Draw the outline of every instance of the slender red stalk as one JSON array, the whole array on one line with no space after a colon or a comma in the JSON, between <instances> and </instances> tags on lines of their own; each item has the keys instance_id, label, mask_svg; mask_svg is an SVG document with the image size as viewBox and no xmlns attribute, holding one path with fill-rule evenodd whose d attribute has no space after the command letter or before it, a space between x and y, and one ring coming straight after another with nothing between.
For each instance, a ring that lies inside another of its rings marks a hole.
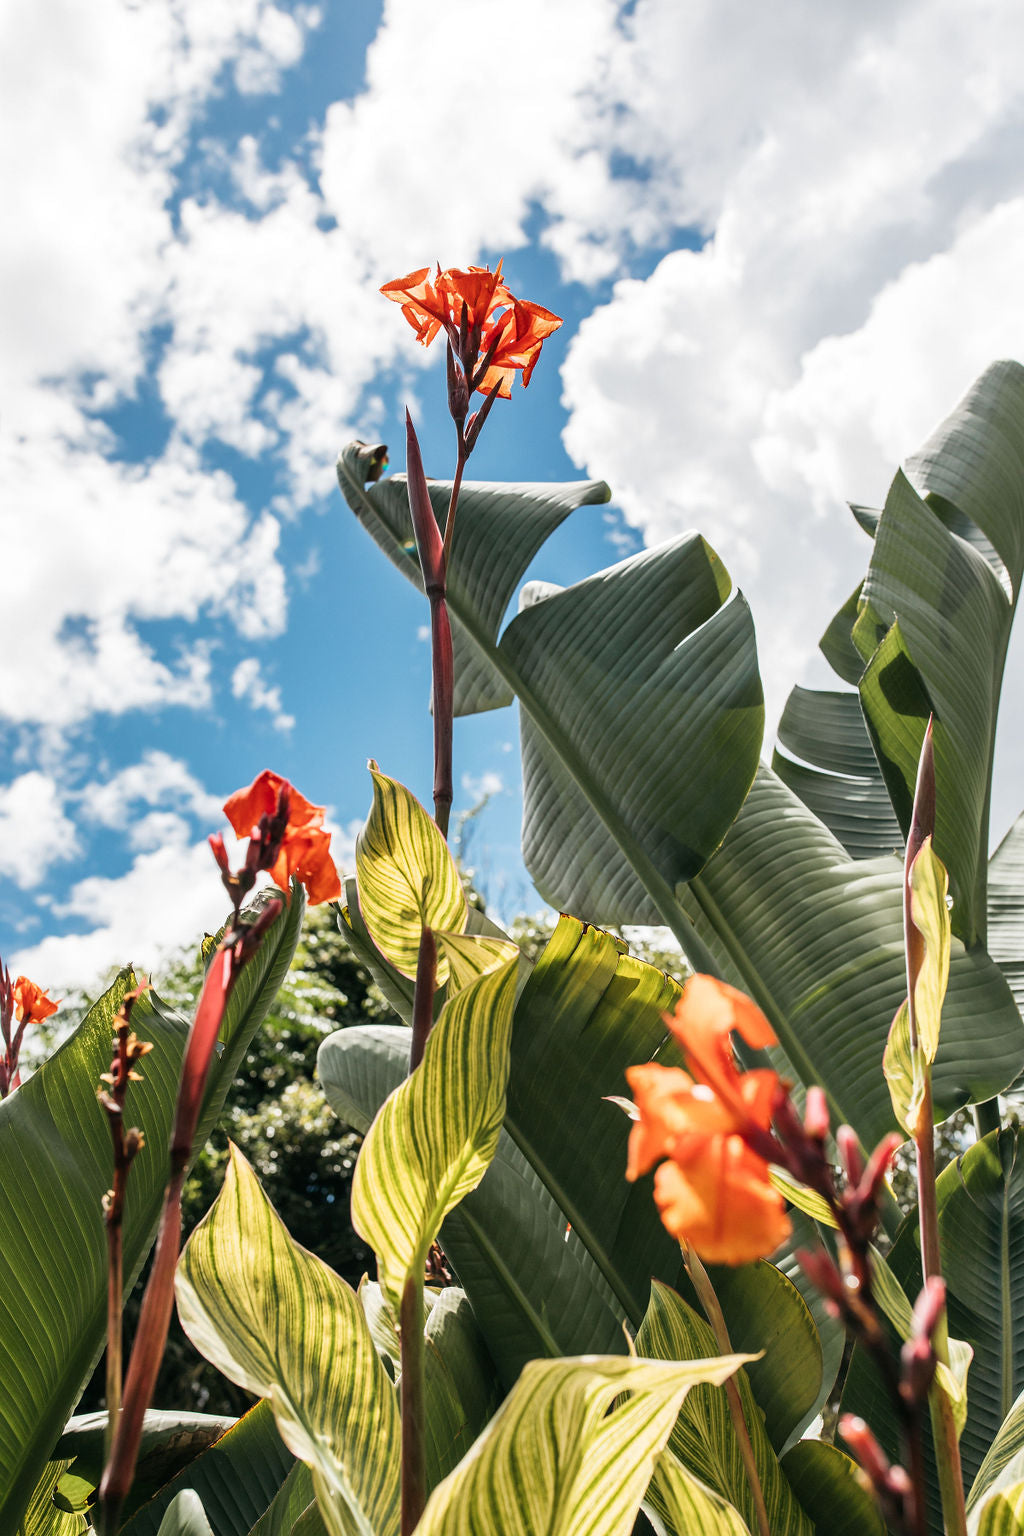
<instances>
[{"instance_id":1,"label":"slender red stalk","mask_svg":"<svg viewBox=\"0 0 1024 1536\"><path fill-rule=\"evenodd\" d=\"M410 509L425 590L430 606L432 646L432 687L434 746L434 789L435 821L446 837L453 795L452 760L454 665L451 629L446 600L445 549L429 495L416 432L407 410L407 485ZM453 526L455 508L453 502L449 507L448 530Z\"/></svg>"},{"instance_id":2,"label":"slender red stalk","mask_svg":"<svg viewBox=\"0 0 1024 1536\"><path fill-rule=\"evenodd\" d=\"M410 1048L410 1073L417 1067L422 1059L427 1039L433 1025L433 1008L436 985L437 951L435 936L430 928L424 927L421 934L414 993L411 1050Z\"/></svg>"}]
</instances>

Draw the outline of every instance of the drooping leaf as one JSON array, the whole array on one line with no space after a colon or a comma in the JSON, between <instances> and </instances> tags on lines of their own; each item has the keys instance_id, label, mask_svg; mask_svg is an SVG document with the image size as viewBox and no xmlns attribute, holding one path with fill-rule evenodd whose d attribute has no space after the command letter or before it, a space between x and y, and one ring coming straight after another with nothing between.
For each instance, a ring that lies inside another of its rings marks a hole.
<instances>
[{"instance_id":1,"label":"drooping leaf","mask_svg":"<svg viewBox=\"0 0 1024 1536\"><path fill-rule=\"evenodd\" d=\"M514 690L495 668L490 653L511 598L535 553L571 512L582 505L607 502L610 493L604 482L488 485L467 481L462 486L448 575L448 604L451 615L455 656L455 713L461 715L511 704ZM405 577L422 591L422 580L416 556L404 474L367 486L379 470L381 450L355 442L342 452L337 465L340 490L362 524ZM440 527L446 519L451 483L433 480L427 485Z\"/></svg>"},{"instance_id":2,"label":"drooping leaf","mask_svg":"<svg viewBox=\"0 0 1024 1536\"><path fill-rule=\"evenodd\" d=\"M104 1342L106 1320L107 1250L100 1203L111 1182L112 1154L109 1128L94 1096L101 1074L109 1069L113 1019L135 977L124 971L72 1035L23 1086L0 1103L0 1133L5 1176L0 1181L0 1291L7 1316L0 1334L0 1530L14 1530ZM168 1148L175 1095L187 1025L150 992L135 1005L132 1027L155 1047L145 1058L142 1082L133 1084L128 1102L129 1123L142 1127L147 1145L132 1166L124 1223L124 1267L127 1290L133 1284L155 1235L168 1169ZM296 945L305 903L297 886L288 905L237 979L222 1027L223 1047L212 1068L195 1148L205 1144L250 1040L269 1009Z\"/></svg>"},{"instance_id":3,"label":"drooping leaf","mask_svg":"<svg viewBox=\"0 0 1024 1536\"><path fill-rule=\"evenodd\" d=\"M466 920L466 899L454 860L436 823L406 788L371 765L374 790L372 809L356 841L357 880L362 921L377 948L404 977L415 978L422 928L463 931ZM447 980L447 960L438 956L437 985Z\"/></svg>"},{"instance_id":4,"label":"drooping leaf","mask_svg":"<svg viewBox=\"0 0 1024 1536\"><path fill-rule=\"evenodd\" d=\"M279 1432L292 1453L311 1467L318 1505L331 1536L389 1536L398 1529L399 1422L394 1389L376 1353L356 1294L320 1260L292 1241L245 1159L233 1146L224 1186L214 1206L190 1236L179 1265L176 1289L181 1324L197 1348L239 1386L270 1399Z\"/></svg>"},{"instance_id":5,"label":"drooping leaf","mask_svg":"<svg viewBox=\"0 0 1024 1536\"><path fill-rule=\"evenodd\" d=\"M278 1434L269 1402L260 1402L141 1506L123 1527L121 1536L157 1536L161 1521L174 1496L188 1487L197 1491L216 1536L245 1536L263 1515L296 1464Z\"/></svg>"},{"instance_id":6,"label":"drooping leaf","mask_svg":"<svg viewBox=\"0 0 1024 1536\"><path fill-rule=\"evenodd\" d=\"M857 694L794 687L789 696L778 729L772 769L834 835L852 858L871 858L900 851L903 836L874 753Z\"/></svg>"},{"instance_id":7,"label":"drooping leaf","mask_svg":"<svg viewBox=\"0 0 1024 1536\"><path fill-rule=\"evenodd\" d=\"M706 1387L689 1395L669 1440L669 1449L692 1473L738 1509L752 1531L757 1529L756 1512L724 1391ZM711 1327L672 1290L654 1281L649 1309L637 1336L636 1349L644 1356L664 1360L703 1359L717 1347ZM745 1370L739 1371L736 1381L773 1536L812 1536L812 1525L800 1508L772 1449Z\"/></svg>"},{"instance_id":8,"label":"drooping leaf","mask_svg":"<svg viewBox=\"0 0 1024 1536\"><path fill-rule=\"evenodd\" d=\"M176 1496L166 1512L159 1528L158 1536L214 1536L199 1496L193 1490L184 1490Z\"/></svg>"},{"instance_id":9,"label":"drooping leaf","mask_svg":"<svg viewBox=\"0 0 1024 1536\"><path fill-rule=\"evenodd\" d=\"M924 953L914 987L915 1011L921 1047L926 1061L930 1064L934 1061L938 1048L942 1008L948 982L950 958L950 917L946 899L948 886L946 871L934 852L931 838L927 836L913 861L909 875L912 921L924 941Z\"/></svg>"},{"instance_id":10,"label":"drooping leaf","mask_svg":"<svg viewBox=\"0 0 1024 1536\"><path fill-rule=\"evenodd\" d=\"M614 1357L532 1361L472 1451L431 1496L418 1529L420 1536L461 1536L464 1532L501 1530L504 1536L628 1536L659 1452L663 1449L683 1399L697 1382L722 1382L745 1358L736 1355L678 1363Z\"/></svg>"},{"instance_id":11,"label":"drooping leaf","mask_svg":"<svg viewBox=\"0 0 1024 1536\"><path fill-rule=\"evenodd\" d=\"M1006 650L1024 566L1024 371L1018 363L992 364L923 448L895 478L879 522L853 637L867 664L860 688L865 713L901 826L907 828L920 748L929 712L933 713L937 792L936 850L949 871L954 900L953 931L969 945L985 941L989 795L999 693Z\"/></svg>"},{"instance_id":12,"label":"drooping leaf","mask_svg":"<svg viewBox=\"0 0 1024 1536\"><path fill-rule=\"evenodd\" d=\"M353 1178L352 1224L378 1256L379 1278L394 1310L399 1313L405 1280L414 1269L421 1275L428 1251L448 1211L480 1181L496 1149L505 1106L505 1090L516 971L515 959L462 988L442 1011L428 1039L422 1063L384 1104L366 1135Z\"/></svg>"}]
</instances>

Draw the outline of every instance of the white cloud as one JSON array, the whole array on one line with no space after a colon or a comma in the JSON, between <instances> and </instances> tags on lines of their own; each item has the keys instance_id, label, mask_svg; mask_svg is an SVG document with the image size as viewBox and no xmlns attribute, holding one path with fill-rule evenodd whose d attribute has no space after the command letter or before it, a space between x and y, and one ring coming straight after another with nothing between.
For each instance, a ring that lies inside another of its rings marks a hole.
<instances>
[{"instance_id":1,"label":"white cloud","mask_svg":"<svg viewBox=\"0 0 1024 1536\"><path fill-rule=\"evenodd\" d=\"M80 793L82 814L88 819L110 828L127 829L131 824L135 810L140 804L153 808L160 814L187 813L214 827L222 822L222 797L208 793L183 762L162 751L151 750L137 763L126 766L105 781L89 783Z\"/></svg>"},{"instance_id":2,"label":"white cloud","mask_svg":"<svg viewBox=\"0 0 1024 1536\"><path fill-rule=\"evenodd\" d=\"M462 774L461 785L475 804L500 793L504 788L504 781L501 775L493 771L485 771L478 775Z\"/></svg>"},{"instance_id":3,"label":"white cloud","mask_svg":"<svg viewBox=\"0 0 1024 1536\"><path fill-rule=\"evenodd\" d=\"M75 827L64 813L62 796L54 778L33 769L0 788L0 873L12 879L21 889L30 889L42 884L53 864L74 857L80 851Z\"/></svg>"},{"instance_id":4,"label":"white cloud","mask_svg":"<svg viewBox=\"0 0 1024 1536\"><path fill-rule=\"evenodd\" d=\"M57 915L90 924L85 932L49 936L14 956L11 964L51 988L88 987L115 967L131 963L147 975L186 944L194 944L205 931L217 931L230 909L207 842L189 845L174 842L138 855L126 875L116 878L92 876L75 883L66 902L56 909Z\"/></svg>"},{"instance_id":5,"label":"white cloud","mask_svg":"<svg viewBox=\"0 0 1024 1536\"><path fill-rule=\"evenodd\" d=\"M232 674L232 692L235 698L247 700L253 709L267 710L271 715L275 729L285 732L291 731L295 723L294 716L285 713L282 708L281 693L279 686L268 686L263 678L259 659L250 656L239 663Z\"/></svg>"},{"instance_id":6,"label":"white cloud","mask_svg":"<svg viewBox=\"0 0 1024 1536\"><path fill-rule=\"evenodd\" d=\"M755 12L737 3L678 7L665 0L639 0L607 89L620 92L619 113L594 131L646 168L650 215L663 226L695 220L711 235L701 250L672 250L644 281L625 280L577 332L564 371L567 451L587 472L608 478L628 517L652 543L693 525L708 537L754 606L772 723L832 613L862 574L868 549L841 502L880 498L899 460L917 447L991 357L1024 354L1024 303L1019 277L1024 254L1019 145L1024 97L1015 63L1024 42L1024 13L993 0L966 13L949 0L838 8L794 0Z\"/></svg>"}]
</instances>

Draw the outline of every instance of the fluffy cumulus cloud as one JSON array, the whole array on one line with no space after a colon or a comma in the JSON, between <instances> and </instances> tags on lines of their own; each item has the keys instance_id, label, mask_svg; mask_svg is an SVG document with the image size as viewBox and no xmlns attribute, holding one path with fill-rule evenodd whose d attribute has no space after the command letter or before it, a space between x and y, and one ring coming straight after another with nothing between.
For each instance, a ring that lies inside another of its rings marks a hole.
<instances>
[{"instance_id":1,"label":"fluffy cumulus cloud","mask_svg":"<svg viewBox=\"0 0 1024 1536\"><path fill-rule=\"evenodd\" d=\"M54 778L34 769L21 775L0 789L0 875L11 880L22 889L31 889L41 884L54 864L74 857L79 850L75 826L65 813L63 796Z\"/></svg>"},{"instance_id":2,"label":"fluffy cumulus cloud","mask_svg":"<svg viewBox=\"0 0 1024 1536\"><path fill-rule=\"evenodd\" d=\"M249 656L238 664L232 675L232 691L235 697L247 700L253 709L267 710L270 714L275 728L284 732L290 731L295 723L294 717L285 713L282 708L281 694L279 686L268 686L264 679L259 659Z\"/></svg>"},{"instance_id":3,"label":"fluffy cumulus cloud","mask_svg":"<svg viewBox=\"0 0 1024 1536\"><path fill-rule=\"evenodd\" d=\"M826 621L862 572L867 548L848 520L842 499L878 501L899 461L916 447L993 356L1024 356L1024 210L1018 153L1024 98L1015 64L1024 41L1024 14L995 0L966 11L947 0L828 9L797 0L760 10L740 4L676 7L663 0L641 0L626 23L616 82L622 95L614 139L648 174L652 218L697 223L707 237L699 249L669 251L644 281L624 279L577 333L564 373L567 447L576 461L610 480L631 521L653 542L688 526L700 526L749 595L758 619L770 707L776 713Z\"/></svg>"}]
</instances>

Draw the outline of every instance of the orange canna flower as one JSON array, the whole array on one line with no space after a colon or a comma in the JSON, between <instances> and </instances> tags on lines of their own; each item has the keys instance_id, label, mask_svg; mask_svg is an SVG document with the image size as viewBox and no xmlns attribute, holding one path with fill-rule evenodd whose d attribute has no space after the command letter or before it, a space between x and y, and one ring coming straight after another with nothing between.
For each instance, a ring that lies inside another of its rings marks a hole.
<instances>
[{"instance_id":1,"label":"orange canna flower","mask_svg":"<svg viewBox=\"0 0 1024 1536\"><path fill-rule=\"evenodd\" d=\"M402 305L402 311L423 345L428 346L443 328L457 355L473 374L477 361L495 348L485 370L472 386L488 395L497 384L499 394L508 399L515 373L521 370L523 386L527 386L544 340L562 324L561 319L540 306L516 299L502 280L502 262L495 271L474 265L464 269L436 269L432 279L428 266L381 286L380 292L389 299ZM474 344L465 348L463 342L475 333ZM466 333L462 332L463 306L466 311Z\"/></svg>"},{"instance_id":2,"label":"orange canna flower","mask_svg":"<svg viewBox=\"0 0 1024 1536\"><path fill-rule=\"evenodd\" d=\"M234 793L224 805L224 813L238 837L250 836L263 815L273 816L277 809L279 792L286 788L289 797L288 820L278 857L270 871L272 880L282 889L287 891L291 875L295 875L305 887L310 904L315 905L338 897L341 892L340 878L329 851L330 835L322 826L325 810L309 802L281 776L265 769L248 788Z\"/></svg>"},{"instance_id":3,"label":"orange canna flower","mask_svg":"<svg viewBox=\"0 0 1024 1536\"><path fill-rule=\"evenodd\" d=\"M664 1227L678 1240L686 1240L706 1262L737 1265L768 1256L790 1235L791 1227L782 1198L769 1182L767 1165L736 1135L714 1137L682 1167L674 1160L662 1163L655 1174L654 1195Z\"/></svg>"},{"instance_id":4,"label":"orange canna flower","mask_svg":"<svg viewBox=\"0 0 1024 1536\"><path fill-rule=\"evenodd\" d=\"M20 975L14 983L13 994L19 1023L26 1024L39 1023L57 1011L60 1002L51 1000L44 991L26 977Z\"/></svg>"},{"instance_id":5,"label":"orange canna flower","mask_svg":"<svg viewBox=\"0 0 1024 1536\"><path fill-rule=\"evenodd\" d=\"M698 1082L686 1071L650 1063L629 1068L626 1074L638 1113L629 1140L627 1178L633 1181L664 1159L655 1176L655 1198L665 1226L676 1238L684 1238L709 1262L744 1263L772 1252L791 1230L782 1199L769 1181L769 1163L760 1151L771 1148L770 1125L782 1088L778 1075L768 1068L741 1073L736 1068L729 1036L735 1027L752 1046L765 1046L776 1039L768 1022L748 997L711 977L695 976L688 982L676 1011L666 1020L702 1081Z\"/></svg>"}]
</instances>

